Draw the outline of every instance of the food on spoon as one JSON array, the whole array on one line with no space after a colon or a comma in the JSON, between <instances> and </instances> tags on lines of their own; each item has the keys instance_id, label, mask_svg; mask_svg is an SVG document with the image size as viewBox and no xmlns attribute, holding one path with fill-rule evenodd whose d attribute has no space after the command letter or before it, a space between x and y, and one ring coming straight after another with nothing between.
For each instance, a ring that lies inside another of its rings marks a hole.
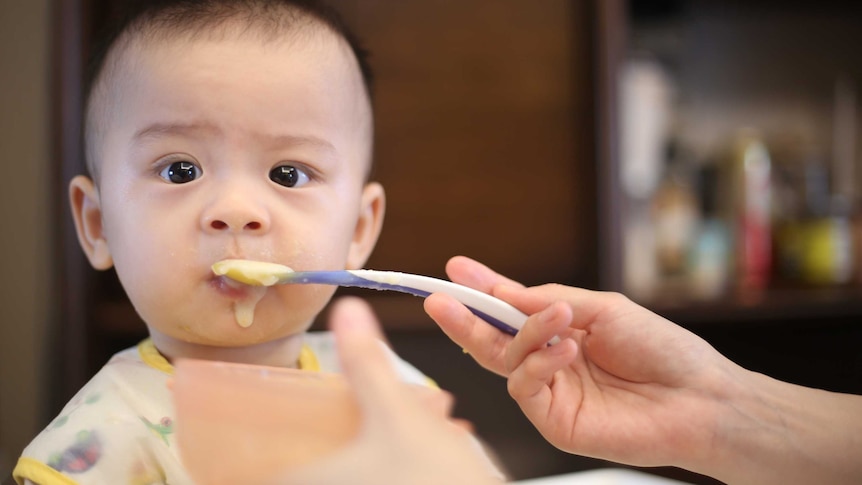
<instances>
[{"instance_id":1,"label":"food on spoon","mask_svg":"<svg viewBox=\"0 0 862 485\"><path fill-rule=\"evenodd\" d=\"M226 259L217 262L212 265L212 269L215 274L220 276L223 275L231 279L247 285L256 286L271 286L277 283L284 277L293 272L291 268L287 266L275 263L240 259Z\"/></svg>"}]
</instances>

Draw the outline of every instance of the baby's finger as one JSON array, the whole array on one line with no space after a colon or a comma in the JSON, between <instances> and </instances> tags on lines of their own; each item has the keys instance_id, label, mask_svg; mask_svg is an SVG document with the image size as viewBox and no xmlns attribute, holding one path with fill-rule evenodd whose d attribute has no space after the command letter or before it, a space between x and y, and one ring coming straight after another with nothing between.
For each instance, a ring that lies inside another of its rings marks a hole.
<instances>
[{"instance_id":1,"label":"baby's finger","mask_svg":"<svg viewBox=\"0 0 862 485\"><path fill-rule=\"evenodd\" d=\"M451 418L450 421L456 428L466 433L471 434L475 434L475 428L474 424L470 421L466 419L460 418Z\"/></svg>"},{"instance_id":2,"label":"baby's finger","mask_svg":"<svg viewBox=\"0 0 862 485\"><path fill-rule=\"evenodd\" d=\"M565 337L569 333L568 329L572 316L572 310L566 303L557 302L529 317L524 326L511 342L506 352L505 359L506 370L510 372L521 364L528 355L544 348L551 339L557 336Z\"/></svg>"},{"instance_id":3,"label":"baby's finger","mask_svg":"<svg viewBox=\"0 0 862 485\"><path fill-rule=\"evenodd\" d=\"M461 418L452 417L452 411L454 407L455 400L452 394L443 390L417 385L409 386L413 392L428 410L438 417L444 418L448 422L452 424L458 429L472 433L474 432L474 425L468 420Z\"/></svg>"},{"instance_id":4,"label":"baby's finger","mask_svg":"<svg viewBox=\"0 0 862 485\"><path fill-rule=\"evenodd\" d=\"M390 359L381 343L382 333L371 309L365 301L354 297L345 297L336 301L330 313L330 327L334 333L344 375L349 382L366 421L385 422L403 406L405 401L413 399L405 389L405 385L398 378Z\"/></svg>"},{"instance_id":5,"label":"baby's finger","mask_svg":"<svg viewBox=\"0 0 862 485\"><path fill-rule=\"evenodd\" d=\"M504 333L474 315L458 301L446 294L432 294L424 301L424 307L429 316L437 323L447 336L466 351L481 365L485 368L500 375L506 376L505 359L506 349L513 337Z\"/></svg>"},{"instance_id":6,"label":"baby's finger","mask_svg":"<svg viewBox=\"0 0 862 485\"><path fill-rule=\"evenodd\" d=\"M516 400L524 411L531 415L528 411L540 413L547 410L549 395L543 392L551 381L555 373L573 362L577 356L578 347L575 341L570 339L565 339L555 345L541 349L527 356L521 364L511 372L507 384L508 391L511 397Z\"/></svg>"},{"instance_id":7,"label":"baby's finger","mask_svg":"<svg viewBox=\"0 0 862 485\"><path fill-rule=\"evenodd\" d=\"M434 414L440 417L448 418L451 414L454 404L454 399L451 393L443 390L419 385L409 385L409 389L414 394L424 407Z\"/></svg>"}]
</instances>

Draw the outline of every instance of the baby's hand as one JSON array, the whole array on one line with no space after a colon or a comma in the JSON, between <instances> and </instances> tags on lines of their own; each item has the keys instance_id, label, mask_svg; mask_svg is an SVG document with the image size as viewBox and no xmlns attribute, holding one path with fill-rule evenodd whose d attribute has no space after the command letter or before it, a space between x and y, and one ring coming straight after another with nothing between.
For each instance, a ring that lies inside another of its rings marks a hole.
<instances>
[{"instance_id":1,"label":"baby's hand","mask_svg":"<svg viewBox=\"0 0 862 485\"><path fill-rule=\"evenodd\" d=\"M419 391L404 384L399 380L388 357L380 346L381 332L368 305L358 298L343 298L334 304L330 317L345 375L354 391L362 414L359 436L342 450L314 464L285 472L272 484L376 484L431 483L498 483L464 428L448 419L452 401L447 394L433 390Z\"/></svg>"}]
</instances>

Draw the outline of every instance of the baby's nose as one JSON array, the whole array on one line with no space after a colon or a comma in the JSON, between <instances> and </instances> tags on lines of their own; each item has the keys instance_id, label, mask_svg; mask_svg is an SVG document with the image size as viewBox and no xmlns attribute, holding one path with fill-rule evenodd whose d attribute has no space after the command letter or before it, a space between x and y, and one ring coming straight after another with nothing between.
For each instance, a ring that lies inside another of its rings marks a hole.
<instances>
[{"instance_id":1,"label":"baby's nose","mask_svg":"<svg viewBox=\"0 0 862 485\"><path fill-rule=\"evenodd\" d=\"M215 219L210 222L210 226L214 229L219 230L227 230L233 227L237 227L242 226L243 229L254 231L255 230L261 229L262 225L259 221L251 221L244 223L240 222L236 224L231 224L225 221L217 219Z\"/></svg>"},{"instance_id":2,"label":"baby's nose","mask_svg":"<svg viewBox=\"0 0 862 485\"><path fill-rule=\"evenodd\" d=\"M270 217L263 201L255 198L253 194L236 194L220 197L211 204L204 212L201 222L203 231L211 232L254 233L262 233L268 230L270 223Z\"/></svg>"}]
</instances>

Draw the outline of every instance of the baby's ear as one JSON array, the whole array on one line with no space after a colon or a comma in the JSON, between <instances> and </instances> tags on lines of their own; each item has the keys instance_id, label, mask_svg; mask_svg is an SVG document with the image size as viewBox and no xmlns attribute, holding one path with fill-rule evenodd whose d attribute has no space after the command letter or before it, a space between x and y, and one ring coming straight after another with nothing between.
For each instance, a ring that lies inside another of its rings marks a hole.
<instances>
[{"instance_id":1,"label":"baby's ear","mask_svg":"<svg viewBox=\"0 0 862 485\"><path fill-rule=\"evenodd\" d=\"M94 269L103 270L109 269L114 264L103 232L102 221L102 215L99 196L98 192L90 178L80 175L73 178L69 187L69 193L72 212L79 242Z\"/></svg>"},{"instance_id":2,"label":"baby's ear","mask_svg":"<svg viewBox=\"0 0 862 485\"><path fill-rule=\"evenodd\" d=\"M372 182L365 185L361 198L359 215L348 255L346 269L361 269L373 250L381 231L385 210L385 194L383 188L379 183Z\"/></svg>"}]
</instances>

